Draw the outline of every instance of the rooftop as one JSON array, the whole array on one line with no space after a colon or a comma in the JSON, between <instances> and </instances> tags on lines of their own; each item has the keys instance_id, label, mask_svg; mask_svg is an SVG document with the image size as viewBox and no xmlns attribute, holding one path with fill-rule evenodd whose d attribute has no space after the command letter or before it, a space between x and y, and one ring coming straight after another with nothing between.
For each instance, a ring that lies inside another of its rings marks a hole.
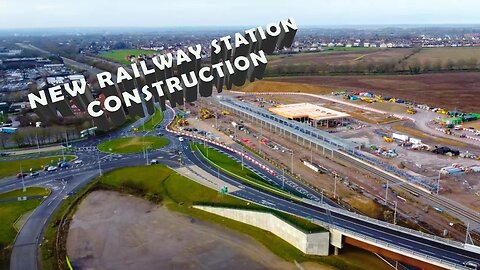
<instances>
[{"instance_id":1,"label":"rooftop","mask_svg":"<svg viewBox=\"0 0 480 270\"><path fill-rule=\"evenodd\" d=\"M314 104L308 103L295 103L297 104L280 105L275 107L269 108L269 111L282 116L290 119L307 118L314 120L329 120L342 118L349 117L349 114L337 111Z\"/></svg>"}]
</instances>

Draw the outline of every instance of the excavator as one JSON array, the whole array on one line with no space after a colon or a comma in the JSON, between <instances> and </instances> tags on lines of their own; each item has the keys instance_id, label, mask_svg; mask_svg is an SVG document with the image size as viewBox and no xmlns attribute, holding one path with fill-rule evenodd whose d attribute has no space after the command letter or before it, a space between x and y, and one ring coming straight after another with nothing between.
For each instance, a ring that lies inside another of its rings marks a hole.
<instances>
[{"instance_id":1,"label":"excavator","mask_svg":"<svg viewBox=\"0 0 480 270\"><path fill-rule=\"evenodd\" d=\"M408 107L407 112L408 114L412 114L412 115L417 113L417 110L416 109L412 107Z\"/></svg>"}]
</instances>

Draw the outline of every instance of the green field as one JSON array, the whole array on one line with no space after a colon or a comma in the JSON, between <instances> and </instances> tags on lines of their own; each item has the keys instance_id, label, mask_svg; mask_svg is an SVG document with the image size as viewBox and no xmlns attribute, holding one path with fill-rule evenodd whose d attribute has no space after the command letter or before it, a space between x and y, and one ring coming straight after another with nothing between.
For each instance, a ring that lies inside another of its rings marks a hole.
<instances>
[{"instance_id":1,"label":"green field","mask_svg":"<svg viewBox=\"0 0 480 270\"><path fill-rule=\"evenodd\" d=\"M238 178L246 183L251 184L260 188L279 193L286 194L282 189L273 186L266 182L258 175L252 171L246 168L242 168L240 163L235 160L216 150L211 148L205 148L203 144L199 143L192 143L191 148L195 150L200 151L203 156L211 163L218 167L223 171L233 176Z\"/></svg>"},{"instance_id":2,"label":"green field","mask_svg":"<svg viewBox=\"0 0 480 270\"><path fill-rule=\"evenodd\" d=\"M168 202L182 203L182 205L189 206L196 204L218 205L239 208L244 208L267 211L268 210L260 206L254 206L242 200L229 196L220 193L196 183L178 174L174 171L164 166L156 166L138 167L134 167L116 170L106 174L100 179L100 183L105 185L128 189L151 200L152 198L157 202L161 200ZM283 213L277 212L276 214L289 221L298 227L307 231L324 230L323 228L301 218Z\"/></svg>"},{"instance_id":3,"label":"green field","mask_svg":"<svg viewBox=\"0 0 480 270\"><path fill-rule=\"evenodd\" d=\"M145 136L143 139L140 135L136 137L122 138L113 139L108 141L105 141L98 145L98 149L103 152L112 153L128 154L131 153L139 153L143 151L144 147L148 148L149 150L158 149L163 147L169 144L169 140L167 138L150 136Z\"/></svg>"},{"instance_id":4,"label":"green field","mask_svg":"<svg viewBox=\"0 0 480 270\"><path fill-rule=\"evenodd\" d=\"M137 56L147 54L145 55L150 55L157 54L160 52L150 50L134 49L122 49L120 50L116 50L106 51L99 54L101 57L123 64L130 64L130 62L125 58L128 56L133 55Z\"/></svg>"},{"instance_id":5,"label":"green field","mask_svg":"<svg viewBox=\"0 0 480 270\"><path fill-rule=\"evenodd\" d=\"M34 171L43 169L43 166L52 164L56 164L57 162L62 161L63 157L61 156L51 156L49 157L45 157L33 159L18 160L6 161L0 161L0 178L4 178L4 177L16 175L18 173L22 170L24 173L28 173L31 169ZM65 161L69 161L75 158L75 156L67 155L65 157Z\"/></svg>"},{"instance_id":6,"label":"green field","mask_svg":"<svg viewBox=\"0 0 480 270\"><path fill-rule=\"evenodd\" d=\"M146 131L150 131L154 130L156 126L162 122L164 115L163 117L163 112L157 108L156 108L154 113L149 119L149 120L144 123L144 127ZM143 126L139 129L143 130Z\"/></svg>"},{"instance_id":7,"label":"green field","mask_svg":"<svg viewBox=\"0 0 480 270\"><path fill-rule=\"evenodd\" d=\"M10 245L12 245L17 233L14 227L14 222L24 214L36 208L40 204L43 199L31 199L33 200L19 201L12 201L0 203L0 216L2 221L0 223L0 269L8 269L11 250ZM28 188L24 194L22 190L18 190L2 194L0 194L0 199L16 198L20 195L25 196L44 196L48 194L48 191L43 188Z\"/></svg>"},{"instance_id":8,"label":"green field","mask_svg":"<svg viewBox=\"0 0 480 270\"><path fill-rule=\"evenodd\" d=\"M16 190L5 193L0 194L0 200L2 200L12 198L16 198L20 196L45 196L49 194L49 190L45 188L37 187L27 187L24 193L22 189L20 189Z\"/></svg>"}]
</instances>

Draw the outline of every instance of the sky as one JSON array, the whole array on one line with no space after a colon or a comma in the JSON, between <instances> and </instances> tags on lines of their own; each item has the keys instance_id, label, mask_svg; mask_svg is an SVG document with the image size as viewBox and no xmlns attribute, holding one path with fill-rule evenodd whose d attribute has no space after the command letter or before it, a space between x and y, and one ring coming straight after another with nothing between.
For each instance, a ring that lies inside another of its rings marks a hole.
<instances>
[{"instance_id":1,"label":"sky","mask_svg":"<svg viewBox=\"0 0 480 270\"><path fill-rule=\"evenodd\" d=\"M35 28L108 27L179 27L202 26L244 26L263 25L290 17L294 18L298 25L305 26L360 25L379 25L412 24L419 25L442 24L480 24L480 1L476 0L330 0L291 0L287 1L279 0L239 0L235 1L221 0L99 0L0 0L0 29Z\"/></svg>"}]
</instances>

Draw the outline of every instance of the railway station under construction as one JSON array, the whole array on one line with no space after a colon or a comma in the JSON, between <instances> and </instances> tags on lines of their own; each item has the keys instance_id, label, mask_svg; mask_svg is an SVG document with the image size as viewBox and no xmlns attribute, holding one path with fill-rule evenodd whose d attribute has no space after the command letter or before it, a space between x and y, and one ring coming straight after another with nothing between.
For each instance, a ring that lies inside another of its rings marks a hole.
<instances>
[{"instance_id":1,"label":"railway station under construction","mask_svg":"<svg viewBox=\"0 0 480 270\"><path fill-rule=\"evenodd\" d=\"M269 111L276 114L284 117L288 119L295 120L302 122L308 122L315 126L330 126L332 122L342 122L346 119L350 117L350 115L346 113L337 111L314 104L310 103L297 103L293 104L281 105L275 107L269 108Z\"/></svg>"}]
</instances>

